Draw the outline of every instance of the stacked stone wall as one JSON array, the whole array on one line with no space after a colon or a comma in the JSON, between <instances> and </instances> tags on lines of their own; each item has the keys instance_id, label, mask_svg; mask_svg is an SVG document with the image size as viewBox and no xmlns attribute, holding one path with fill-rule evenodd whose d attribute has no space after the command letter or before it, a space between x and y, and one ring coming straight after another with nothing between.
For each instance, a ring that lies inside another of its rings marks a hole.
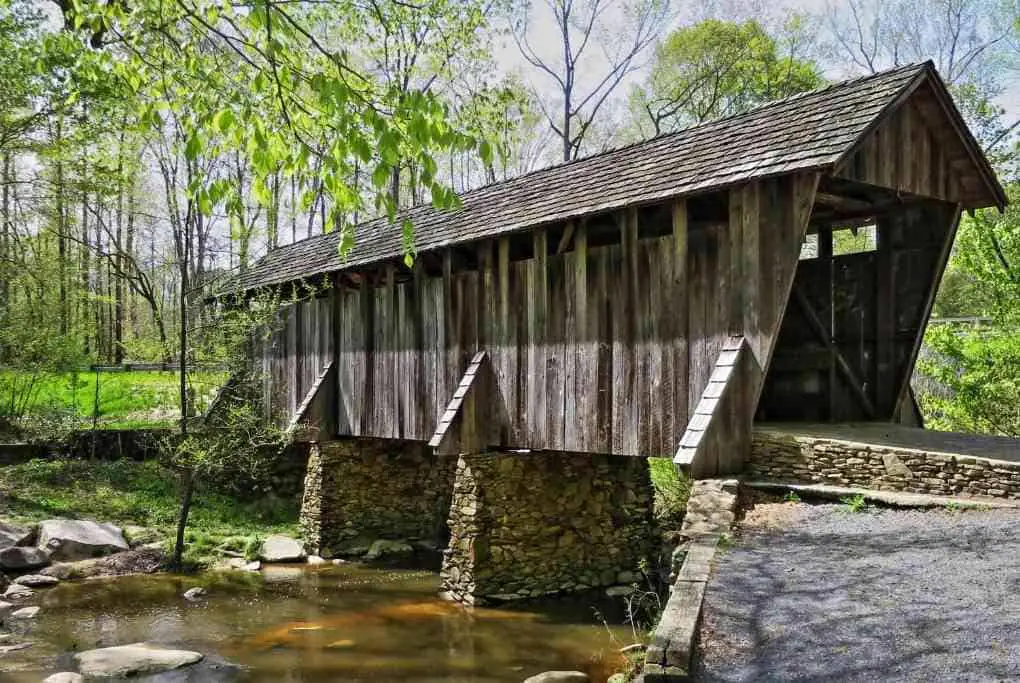
<instances>
[{"instance_id":1,"label":"stacked stone wall","mask_svg":"<svg viewBox=\"0 0 1020 683\"><path fill-rule=\"evenodd\" d=\"M463 456L458 459L453 499L449 519L451 539L445 554L442 576L443 590L453 599L471 603L479 599L508 600L606 586L636 580L638 567L649 555L653 546L652 495L647 459L616 456L535 452L524 454L499 453Z\"/></svg>"},{"instance_id":2,"label":"stacked stone wall","mask_svg":"<svg viewBox=\"0 0 1020 683\"><path fill-rule=\"evenodd\" d=\"M922 450L760 430L755 433L745 471L751 477L787 483L815 483L946 496L971 496L1020 499L1020 462L1015 462L926 451Z\"/></svg>"},{"instance_id":3,"label":"stacked stone wall","mask_svg":"<svg viewBox=\"0 0 1020 683\"><path fill-rule=\"evenodd\" d=\"M447 516L452 493L455 458L435 455L424 443L361 439L312 443L306 473L301 515L303 537L309 550L325 556L342 553L354 547L362 547L378 539L422 540L437 544L444 540Z\"/></svg>"}]
</instances>

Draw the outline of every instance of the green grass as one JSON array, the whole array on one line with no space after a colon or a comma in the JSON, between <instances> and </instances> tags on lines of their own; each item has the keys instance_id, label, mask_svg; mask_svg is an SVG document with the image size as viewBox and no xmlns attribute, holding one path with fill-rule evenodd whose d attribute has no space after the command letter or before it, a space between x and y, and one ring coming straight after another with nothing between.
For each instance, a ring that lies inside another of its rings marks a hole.
<instances>
[{"instance_id":1,"label":"green grass","mask_svg":"<svg viewBox=\"0 0 1020 683\"><path fill-rule=\"evenodd\" d=\"M2 512L3 519L18 522L32 522L55 517L80 518L125 525L132 524L158 529L168 541L173 537L178 509L178 489L175 475L155 461L138 462L125 460L102 462L75 460L40 460L0 468L0 504L7 509ZM253 501L241 501L200 485L195 495L186 538L189 546L186 558L193 564L205 563L219 556L218 547L250 555L256 550L262 538L269 533L297 534L298 507L296 501L265 496Z\"/></svg>"},{"instance_id":2,"label":"green grass","mask_svg":"<svg viewBox=\"0 0 1020 683\"><path fill-rule=\"evenodd\" d=\"M654 502L655 516L664 529L679 529L686 510L686 506L690 493L691 483L688 478L678 473L675 466L670 458L648 457L651 481L654 491Z\"/></svg>"},{"instance_id":3,"label":"green grass","mask_svg":"<svg viewBox=\"0 0 1020 683\"><path fill-rule=\"evenodd\" d=\"M32 389L31 397L27 404L26 414L60 413L69 414L81 429L90 427L94 413L98 412L98 423L102 428L125 429L172 425L178 414L178 376L176 372L153 371L127 372L84 372L39 375ZM191 386L200 409L205 408L207 395L215 391L226 379L222 373L196 373L191 376ZM17 384L22 392L30 379L30 375L14 370L0 371L0 415L9 410L11 386ZM97 378L99 383L98 402L96 392Z\"/></svg>"}]
</instances>

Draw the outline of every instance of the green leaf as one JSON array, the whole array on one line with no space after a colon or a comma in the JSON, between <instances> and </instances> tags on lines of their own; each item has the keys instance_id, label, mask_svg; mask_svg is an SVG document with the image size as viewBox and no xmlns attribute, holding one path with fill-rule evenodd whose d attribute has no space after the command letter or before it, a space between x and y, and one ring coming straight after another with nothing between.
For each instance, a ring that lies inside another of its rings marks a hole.
<instances>
[{"instance_id":1,"label":"green leaf","mask_svg":"<svg viewBox=\"0 0 1020 683\"><path fill-rule=\"evenodd\" d=\"M197 132L193 132L187 139L184 151L185 158L193 162L201 154L203 147L202 141Z\"/></svg>"},{"instance_id":2,"label":"green leaf","mask_svg":"<svg viewBox=\"0 0 1020 683\"><path fill-rule=\"evenodd\" d=\"M373 185L376 189L380 189L384 187L388 184L390 177L391 167L384 163L380 163L374 170L372 176L372 181Z\"/></svg>"},{"instance_id":3,"label":"green leaf","mask_svg":"<svg viewBox=\"0 0 1020 683\"><path fill-rule=\"evenodd\" d=\"M233 112L229 109L222 109L213 116L213 124L220 133L226 134L234 124L235 120Z\"/></svg>"}]
</instances>

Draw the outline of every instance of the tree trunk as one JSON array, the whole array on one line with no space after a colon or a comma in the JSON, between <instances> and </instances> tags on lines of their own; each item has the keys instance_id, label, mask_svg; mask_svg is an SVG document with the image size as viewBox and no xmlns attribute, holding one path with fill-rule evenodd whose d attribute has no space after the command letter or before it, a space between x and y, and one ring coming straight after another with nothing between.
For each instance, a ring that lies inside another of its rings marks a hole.
<instances>
[{"instance_id":1,"label":"tree trunk","mask_svg":"<svg viewBox=\"0 0 1020 683\"><path fill-rule=\"evenodd\" d=\"M174 550L170 565L173 570L181 570L185 541L185 533L193 496L194 484L194 471L189 468L182 472L181 495L179 514Z\"/></svg>"}]
</instances>

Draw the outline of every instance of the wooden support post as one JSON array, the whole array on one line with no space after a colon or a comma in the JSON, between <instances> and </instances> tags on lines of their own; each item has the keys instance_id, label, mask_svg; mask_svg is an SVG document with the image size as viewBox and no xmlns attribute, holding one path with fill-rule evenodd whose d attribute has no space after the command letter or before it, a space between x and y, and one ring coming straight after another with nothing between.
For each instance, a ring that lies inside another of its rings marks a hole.
<instances>
[{"instance_id":1,"label":"wooden support post","mask_svg":"<svg viewBox=\"0 0 1020 683\"><path fill-rule=\"evenodd\" d=\"M827 325L828 331L828 339L834 339L835 335L835 291L833 252L833 236L831 226L818 229L817 238L818 257L825 268L825 276L828 317ZM826 382L828 387L828 401L827 412L829 421L836 421L838 407L836 368L837 364L834 344L830 344L828 348L829 362Z\"/></svg>"},{"instance_id":2,"label":"wooden support post","mask_svg":"<svg viewBox=\"0 0 1020 683\"><path fill-rule=\"evenodd\" d=\"M894 231L893 221L902 218L901 214L895 218L888 216L881 218L878 222L876 232L877 239L875 297L875 368L876 388L875 392L878 416L884 419L891 419L895 409L894 366L895 316L894 305L895 289L894 260L892 238Z\"/></svg>"}]
</instances>

